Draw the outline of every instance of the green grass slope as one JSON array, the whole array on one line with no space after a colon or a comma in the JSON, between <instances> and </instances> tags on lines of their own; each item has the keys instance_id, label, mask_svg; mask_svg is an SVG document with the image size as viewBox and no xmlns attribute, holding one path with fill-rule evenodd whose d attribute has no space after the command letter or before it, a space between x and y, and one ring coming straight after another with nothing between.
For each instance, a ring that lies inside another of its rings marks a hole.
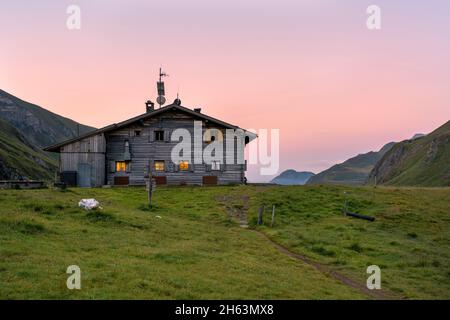
<instances>
[{"instance_id":1,"label":"green grass slope","mask_svg":"<svg viewBox=\"0 0 450 320\"><path fill-rule=\"evenodd\" d=\"M57 169L57 161L51 158L45 153L39 149L32 146L19 131L4 121L0 120L0 180L19 179L42 179L47 180L52 178Z\"/></svg>"},{"instance_id":2,"label":"green grass slope","mask_svg":"<svg viewBox=\"0 0 450 320\"><path fill-rule=\"evenodd\" d=\"M383 157L376 165L370 175L368 182L372 184L400 185L413 186L450 186L450 121L426 136L413 140L408 140L398 143L388 152Z\"/></svg>"},{"instance_id":3,"label":"green grass slope","mask_svg":"<svg viewBox=\"0 0 450 320\"><path fill-rule=\"evenodd\" d=\"M407 299L450 299L450 192L450 188L349 187L343 186L262 187L256 190L247 189L247 193L251 200L249 215L251 226L265 233L276 242L283 245L291 250L324 264L363 283L367 280L366 268L370 265L378 265L381 269L381 287ZM265 219L265 226L256 226L258 207L264 204L270 208L276 204L276 212L274 228L270 228L270 212ZM350 211L372 216L376 218L374 222L343 216L342 211L346 198Z\"/></svg>"},{"instance_id":4,"label":"green grass slope","mask_svg":"<svg viewBox=\"0 0 450 320\"><path fill-rule=\"evenodd\" d=\"M20 131L23 136L31 143L42 148L77 136L78 123L70 119L58 115L38 106L22 100L0 89L0 119L2 119ZM93 130L95 128L79 124L80 134Z\"/></svg>"},{"instance_id":5,"label":"green grass slope","mask_svg":"<svg viewBox=\"0 0 450 320\"><path fill-rule=\"evenodd\" d=\"M382 270L382 288L404 298L450 299L450 240L448 231L450 227L450 189L388 188L328 186L237 186L233 187L184 187L158 188L154 195L156 207L150 210L145 206L146 194L144 188L71 189L66 192L51 190L5 190L0 192L2 211L0 221L0 299L38 298L59 299L327 299L369 298L358 291L275 249L273 245L254 231L239 227L229 210L245 210L251 227L269 236L273 241L364 284L367 278L366 267L376 263ZM256 217L260 204L276 205L275 225L271 228L268 214L263 226L256 226ZM74 264L81 267L81 290L68 290L66 268ZM341 211L345 197L353 211L376 216L375 223L342 216ZM78 200L93 197L101 202L103 210L87 212L77 207Z\"/></svg>"},{"instance_id":6,"label":"green grass slope","mask_svg":"<svg viewBox=\"0 0 450 320\"><path fill-rule=\"evenodd\" d=\"M151 211L145 210L146 193L143 188L75 189L64 192L49 190L12 190L0 191L2 210L0 217L0 299L230 299L331 299L366 298L362 294L319 272L310 266L292 259L276 250L270 243L254 232L241 228L231 220L224 208L215 198L227 193L239 193L245 189L238 187L222 187L208 188L174 187L157 189L154 198L157 207ZM68 290L66 286L67 277L66 270L69 265L78 265L81 269L81 290ZM78 200L92 196L101 202L104 209L92 212L87 212L77 207Z\"/></svg>"},{"instance_id":7,"label":"green grass slope","mask_svg":"<svg viewBox=\"0 0 450 320\"><path fill-rule=\"evenodd\" d=\"M341 164L337 164L328 169L321 172L311 177L306 184L333 184L356 185L363 185L366 181L371 171L379 160L395 143L389 143L376 152L372 151L372 152L361 154L347 160Z\"/></svg>"}]
</instances>

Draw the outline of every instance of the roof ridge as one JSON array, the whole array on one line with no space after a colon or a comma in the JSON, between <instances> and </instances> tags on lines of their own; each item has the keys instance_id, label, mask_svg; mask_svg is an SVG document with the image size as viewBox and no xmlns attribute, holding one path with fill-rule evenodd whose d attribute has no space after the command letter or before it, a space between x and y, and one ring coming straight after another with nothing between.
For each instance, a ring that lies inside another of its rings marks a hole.
<instances>
[{"instance_id":1,"label":"roof ridge","mask_svg":"<svg viewBox=\"0 0 450 320\"><path fill-rule=\"evenodd\" d=\"M240 127L233 125L218 119L199 112L194 111L186 107L172 103L150 112L145 113L120 122L111 124L95 130L90 131L77 137L69 139L53 145L47 147L42 150L46 151L57 152L57 149L63 146L77 141L94 135L110 131L110 130L120 128L133 123L137 121L145 119L156 115L172 109L177 109L181 111L186 112L194 116L199 117L204 119L218 124L225 127L232 129L241 129ZM242 130L247 132L247 130L243 129Z\"/></svg>"}]
</instances>

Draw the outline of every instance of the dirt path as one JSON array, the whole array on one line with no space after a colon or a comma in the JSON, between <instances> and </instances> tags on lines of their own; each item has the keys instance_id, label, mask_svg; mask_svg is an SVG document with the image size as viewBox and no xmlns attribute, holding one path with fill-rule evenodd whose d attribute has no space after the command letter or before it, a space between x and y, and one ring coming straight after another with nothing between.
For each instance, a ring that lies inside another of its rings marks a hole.
<instances>
[{"instance_id":1,"label":"dirt path","mask_svg":"<svg viewBox=\"0 0 450 320\"><path fill-rule=\"evenodd\" d=\"M265 234L263 232L253 229L249 229L249 231L254 232L267 241L280 252L290 257L307 264L313 267L320 272L337 280L346 285L355 289L372 298L382 300L397 299L401 299L401 298L385 290L369 290L366 285L352 279L338 272L333 270L327 266L311 260L305 256L291 251L287 248L277 243ZM218 200L223 204L225 204L230 217L238 220L241 227L248 228L247 216L247 212L249 208L249 198L246 194L239 197L225 196Z\"/></svg>"},{"instance_id":2,"label":"dirt path","mask_svg":"<svg viewBox=\"0 0 450 320\"><path fill-rule=\"evenodd\" d=\"M225 206L228 214L230 218L239 222L240 227L244 228L248 228L247 212L249 208L249 198L247 195L243 195L240 197L225 195L217 199L221 204Z\"/></svg>"},{"instance_id":3,"label":"dirt path","mask_svg":"<svg viewBox=\"0 0 450 320\"><path fill-rule=\"evenodd\" d=\"M375 299L385 300L394 299L400 298L393 295L393 294L384 290L370 290L364 285L338 272L332 270L328 267L322 264L313 261L303 255L296 253L291 251L285 247L275 242L271 239L265 234L257 230L248 229L256 233L269 242L280 252L314 267L318 271L332 277L333 278L348 286L358 290L363 293Z\"/></svg>"}]
</instances>

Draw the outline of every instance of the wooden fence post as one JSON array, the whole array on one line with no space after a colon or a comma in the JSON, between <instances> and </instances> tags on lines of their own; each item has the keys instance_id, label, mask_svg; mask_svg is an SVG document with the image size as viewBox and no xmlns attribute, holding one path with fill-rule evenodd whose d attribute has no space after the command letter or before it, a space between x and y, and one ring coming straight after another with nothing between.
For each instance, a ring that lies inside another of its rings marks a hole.
<instances>
[{"instance_id":1,"label":"wooden fence post","mask_svg":"<svg viewBox=\"0 0 450 320\"><path fill-rule=\"evenodd\" d=\"M258 216L258 225L262 225L263 223L263 219L264 205L262 206L260 206Z\"/></svg>"},{"instance_id":2,"label":"wooden fence post","mask_svg":"<svg viewBox=\"0 0 450 320\"><path fill-rule=\"evenodd\" d=\"M155 187L154 189L154 183L152 175L152 169L153 168L149 167L148 181L147 183L148 199L149 207L153 206L152 205L152 198Z\"/></svg>"},{"instance_id":3,"label":"wooden fence post","mask_svg":"<svg viewBox=\"0 0 450 320\"><path fill-rule=\"evenodd\" d=\"M272 228L274 223L275 217L275 205L273 205L272 212L271 226Z\"/></svg>"}]
</instances>

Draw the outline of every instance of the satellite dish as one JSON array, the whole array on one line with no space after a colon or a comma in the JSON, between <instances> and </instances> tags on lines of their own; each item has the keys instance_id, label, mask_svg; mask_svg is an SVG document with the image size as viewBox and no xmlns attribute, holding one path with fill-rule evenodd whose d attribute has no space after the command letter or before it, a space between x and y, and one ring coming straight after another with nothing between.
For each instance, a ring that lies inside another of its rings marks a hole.
<instances>
[{"instance_id":1,"label":"satellite dish","mask_svg":"<svg viewBox=\"0 0 450 320\"><path fill-rule=\"evenodd\" d=\"M158 96L156 100L157 102L160 106L165 104L166 100L167 99L163 96L161 95L159 96Z\"/></svg>"}]
</instances>

